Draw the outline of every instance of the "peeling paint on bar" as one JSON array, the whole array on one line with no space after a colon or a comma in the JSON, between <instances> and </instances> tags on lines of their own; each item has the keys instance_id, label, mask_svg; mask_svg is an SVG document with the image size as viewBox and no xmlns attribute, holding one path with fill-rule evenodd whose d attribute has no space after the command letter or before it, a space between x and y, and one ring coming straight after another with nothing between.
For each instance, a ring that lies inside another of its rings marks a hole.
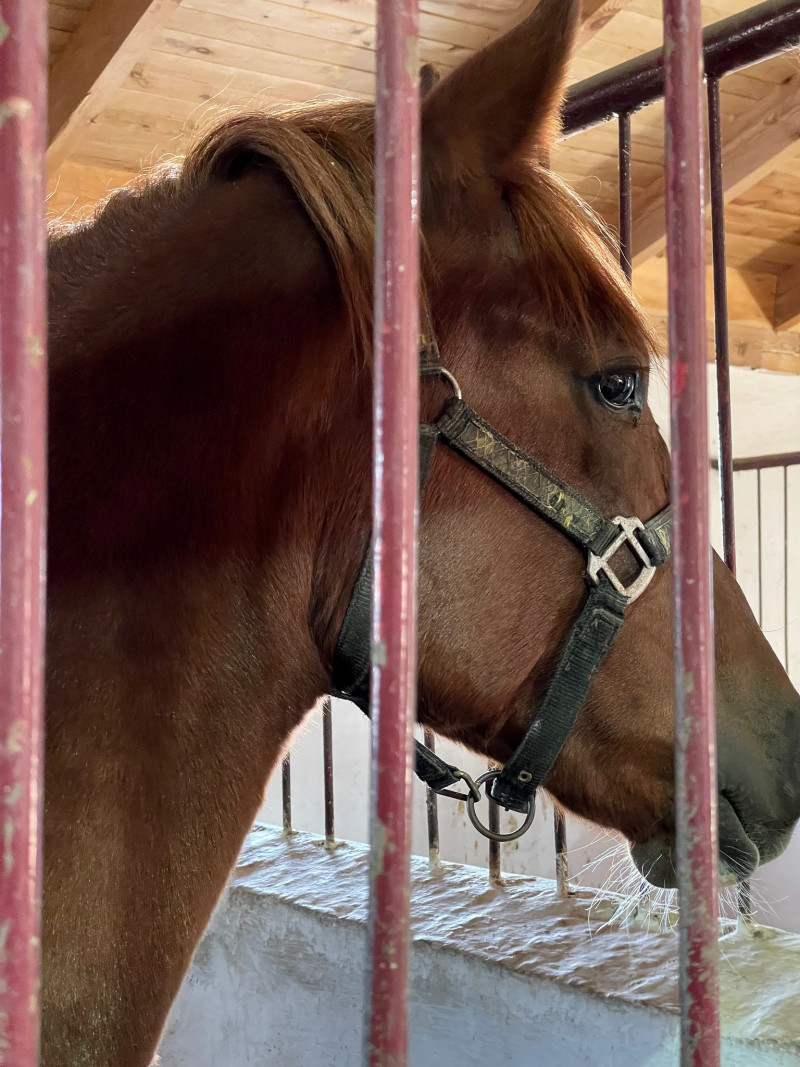
<instances>
[{"instance_id":1,"label":"peeling paint on bar","mask_svg":"<svg viewBox=\"0 0 800 1067\"><path fill-rule=\"evenodd\" d=\"M404 1067L407 1062L407 987L408 983L411 742L416 693L416 610L419 392L417 347L418 327L419 222L418 213L419 115L418 0L379 0L377 16L377 58L375 166L375 276L373 448L373 508L374 562L371 699L372 737L371 887L368 956L370 981L365 1030L365 1063L370 1067Z\"/></svg>"},{"instance_id":2,"label":"peeling paint on bar","mask_svg":"<svg viewBox=\"0 0 800 1067\"><path fill-rule=\"evenodd\" d=\"M19 1067L35 1067L38 1057L40 842L44 535L46 367L44 358L45 288L44 176L46 65L46 5L40 0L5 0L0 25L0 272L3 282L0 292L0 449L3 522L0 528L0 743L0 790L4 798L0 876L0 1043L3 1062Z\"/></svg>"},{"instance_id":3,"label":"peeling paint on bar","mask_svg":"<svg viewBox=\"0 0 800 1067\"><path fill-rule=\"evenodd\" d=\"M711 608L711 568L709 516L704 225L703 90L702 17L700 0L664 0L665 117L669 291L669 330L672 420L672 492L675 511L673 568L675 607L676 862L681 903L680 930L681 1067L718 1067L720 1052L718 977L716 775L714 684L714 647Z\"/></svg>"}]
</instances>

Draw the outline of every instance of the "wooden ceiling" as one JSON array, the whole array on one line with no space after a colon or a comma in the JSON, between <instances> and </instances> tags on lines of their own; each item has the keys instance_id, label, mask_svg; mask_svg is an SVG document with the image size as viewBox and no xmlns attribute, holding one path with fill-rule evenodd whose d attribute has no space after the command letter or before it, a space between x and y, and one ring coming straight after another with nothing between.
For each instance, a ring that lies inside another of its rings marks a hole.
<instances>
[{"instance_id":1,"label":"wooden ceiling","mask_svg":"<svg viewBox=\"0 0 800 1067\"><path fill-rule=\"evenodd\" d=\"M195 132L231 109L261 107L334 95L368 98L373 94L375 0L50 0L50 87L49 210L52 216L82 217L99 198L163 156L180 153ZM732 363L800 373L800 54L796 51L722 79L722 96ZM664 249L663 103L640 111L633 119L634 248L635 286L657 321L667 313ZM576 82L662 45L661 0L583 0L584 20L570 79ZM445 74L468 54L523 17L537 0L421 0L421 58ZM613 122L559 143L551 163L614 226L617 221L617 130ZM702 5L706 25L748 8L755 0L716 0Z\"/></svg>"}]
</instances>

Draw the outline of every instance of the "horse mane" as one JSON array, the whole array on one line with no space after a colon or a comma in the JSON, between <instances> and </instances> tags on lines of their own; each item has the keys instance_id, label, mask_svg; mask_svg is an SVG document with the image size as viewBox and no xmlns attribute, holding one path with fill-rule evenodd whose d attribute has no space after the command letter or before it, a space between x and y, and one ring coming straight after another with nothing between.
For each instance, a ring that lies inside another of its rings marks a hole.
<instances>
[{"instance_id":1,"label":"horse mane","mask_svg":"<svg viewBox=\"0 0 800 1067\"><path fill-rule=\"evenodd\" d=\"M111 193L90 218L72 226L56 225L50 229L57 241L92 233L94 247L123 229L130 241L132 210L145 233L166 212L203 187L235 178L254 166L271 164L284 173L329 253L336 270L358 354L369 364L372 342L374 198L373 191L374 106L368 102L337 101L269 111L250 111L227 117L196 141L182 160L172 160L145 171L129 186ZM502 183L530 266L543 329L569 334L594 351L601 340L612 336L642 354L655 354L660 344L619 268L617 243L612 233L567 183L535 161L521 165ZM425 302L435 267L422 240L422 298Z\"/></svg>"}]
</instances>

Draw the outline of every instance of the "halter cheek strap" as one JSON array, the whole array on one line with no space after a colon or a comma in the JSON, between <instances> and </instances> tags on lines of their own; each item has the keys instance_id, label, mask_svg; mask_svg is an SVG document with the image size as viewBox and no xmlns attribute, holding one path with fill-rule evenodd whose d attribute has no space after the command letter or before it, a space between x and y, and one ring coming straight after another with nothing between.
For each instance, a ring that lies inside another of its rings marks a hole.
<instances>
[{"instance_id":1,"label":"halter cheek strap","mask_svg":"<svg viewBox=\"0 0 800 1067\"><path fill-rule=\"evenodd\" d=\"M586 701L591 684L622 625L627 607L645 591L657 568L669 559L671 543L671 507L667 507L645 525L638 519L619 516L611 520L582 495L512 443L463 402L455 379L442 369L436 344L423 342L421 346L421 373L442 374L453 384L455 393L437 423L420 427L420 485L424 488L437 439L487 474L587 553L586 577L591 590L569 634L553 678L541 704L530 709L531 722L525 737L502 769L484 774L478 782L489 781L489 796L504 807L528 815L519 830L502 836L485 827L474 813L480 790L470 777L416 741L416 773L433 791L467 800L470 817L481 834L508 841L524 833L533 819L536 791L549 774ZM372 548L366 554L338 639L332 666L334 694L351 700L369 713L370 613L372 586ZM613 570L612 559L625 545L640 565L636 579L627 587ZM455 793L449 788L461 780L467 784L468 794Z\"/></svg>"}]
</instances>

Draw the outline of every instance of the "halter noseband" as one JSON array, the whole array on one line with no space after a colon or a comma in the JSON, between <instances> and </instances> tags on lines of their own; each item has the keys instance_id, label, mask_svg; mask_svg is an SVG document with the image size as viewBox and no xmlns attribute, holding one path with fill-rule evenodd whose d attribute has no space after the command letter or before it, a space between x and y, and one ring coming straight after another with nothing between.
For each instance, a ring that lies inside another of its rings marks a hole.
<instances>
[{"instance_id":1,"label":"halter noseband","mask_svg":"<svg viewBox=\"0 0 800 1067\"><path fill-rule=\"evenodd\" d=\"M463 401L457 382L442 365L436 342L420 339L420 374L444 377L455 391L436 423L420 425L420 486L424 489L436 442L440 441L485 472L587 553L586 580L590 587L585 603L567 638L556 672L540 705L531 709L531 723L522 741L502 769L489 771L474 781L468 774L447 763L417 740L416 744L416 774L435 792L467 802L470 819L482 835L504 842L521 836L533 822L536 790L546 779L575 724L587 698L590 686L622 625L627 607L645 591L657 568L669 560L671 543L671 506L667 507L647 522L619 516L611 520L582 495L504 437ZM332 693L352 701L369 714L370 620L372 585L372 547L366 553L338 638L332 665ZM505 808L527 816L513 833L498 834L482 824L475 809L483 782L490 782L486 794ZM611 566L611 559L626 544L640 566L639 575L626 587ZM466 795L451 789L461 780L469 787Z\"/></svg>"}]
</instances>

